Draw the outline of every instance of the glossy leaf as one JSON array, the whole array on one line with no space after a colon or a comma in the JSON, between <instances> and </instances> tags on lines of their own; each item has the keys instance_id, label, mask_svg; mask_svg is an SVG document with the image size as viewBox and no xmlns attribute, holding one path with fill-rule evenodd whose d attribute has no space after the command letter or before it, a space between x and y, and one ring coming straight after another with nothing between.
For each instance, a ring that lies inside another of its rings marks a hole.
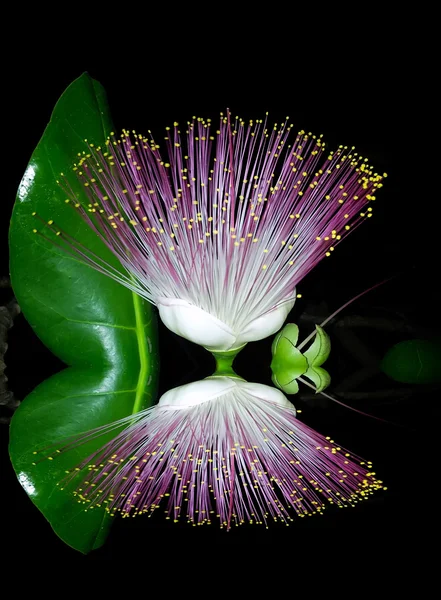
<instances>
[{"instance_id":1,"label":"glossy leaf","mask_svg":"<svg viewBox=\"0 0 441 600\"><path fill-rule=\"evenodd\" d=\"M105 442L107 438L97 440L64 455L32 465L34 450L68 436L100 426L152 405L155 399L158 368L156 317L153 307L114 281L84 265L32 230L43 228L31 212L36 211L44 220L53 219L55 224L113 265L118 266L116 260L70 206L55 181L61 172L69 173L78 152L84 151L83 138L97 144L103 143L112 126L104 89L85 73L70 85L57 103L50 121L31 159L19 188L10 228L10 266L13 288L25 316L43 343L69 366L36 388L21 404L11 423L10 456L19 480L32 500L48 520L57 534L69 545L85 553L100 546L107 536L111 518L101 509L88 510L56 485L67 471ZM84 194L75 179L68 175L77 194Z\"/></svg>"}]
</instances>

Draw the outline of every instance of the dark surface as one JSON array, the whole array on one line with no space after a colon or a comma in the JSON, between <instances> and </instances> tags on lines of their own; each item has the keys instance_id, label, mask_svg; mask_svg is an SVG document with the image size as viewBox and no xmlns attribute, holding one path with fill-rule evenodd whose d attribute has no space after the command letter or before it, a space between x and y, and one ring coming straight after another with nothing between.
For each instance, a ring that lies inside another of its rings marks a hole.
<instances>
[{"instance_id":1,"label":"dark surface","mask_svg":"<svg viewBox=\"0 0 441 600\"><path fill-rule=\"evenodd\" d=\"M408 83L414 75L404 53L397 60L386 44L370 55L371 69L359 69L360 57L354 50L353 66L336 61L335 68L315 70L309 79L304 69L290 71L291 59L260 68L257 57L244 57L246 69L224 56L215 71L171 68L167 57L150 62L146 70L127 72L115 65L110 68L79 61L74 69L27 72L27 86L33 90L31 103L26 95L12 93L22 83L22 74L14 70L11 75L8 120L8 170L2 198L1 275L7 273L7 224L19 181L60 94L71 81L86 69L105 86L116 126L161 132L165 125L197 115L214 117L227 107L244 117L258 117L268 110L274 122L288 115L300 127L324 134L330 144L352 144L380 170L390 174L376 202L374 217L341 245L330 261L325 261L306 277L298 291L304 295L289 319L296 321L307 305L325 299L331 311L370 285L397 273L400 277L348 309L350 314L379 315L399 313L412 327L426 327L436 333L440 298L434 276L439 261L431 231L433 187L418 156L422 114L420 97ZM301 418L326 435L332 435L342 445L370 459L390 490L354 509L330 511L322 517L301 520L289 528L278 526L268 529L243 526L227 533L212 527L167 526L161 517L117 520L105 547L84 558L61 543L17 482L7 457L7 426L3 425L1 453L5 507L3 525L10 550L23 558L92 561L121 558L129 551L144 553L146 545L166 554L177 547L218 548L232 551L295 548L302 540L327 540L326 548L349 542L349 548L375 547L382 551L421 554L439 523L430 513L435 475L425 478L424 471L431 459L431 447L435 439L440 392L414 394L408 399L394 398L388 403L365 400L356 407L402 425L398 427L377 422L330 404L304 402ZM36 385L63 366L38 340L21 315L10 332L7 358L9 383L17 398L24 398ZM160 394L170 387L211 374L212 365L209 354L160 328L162 364ZM237 359L236 370L247 379L270 383L270 340L249 345ZM362 338L374 348L386 348L404 338L400 335L365 331ZM356 367L349 357L326 365L336 384ZM370 391L396 386L380 374L368 382Z\"/></svg>"}]
</instances>

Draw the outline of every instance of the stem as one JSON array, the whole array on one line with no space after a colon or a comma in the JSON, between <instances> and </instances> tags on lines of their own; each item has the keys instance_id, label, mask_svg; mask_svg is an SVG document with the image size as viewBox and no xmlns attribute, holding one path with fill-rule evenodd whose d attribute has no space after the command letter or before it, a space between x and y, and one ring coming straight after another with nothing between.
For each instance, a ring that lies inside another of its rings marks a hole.
<instances>
[{"instance_id":1,"label":"stem","mask_svg":"<svg viewBox=\"0 0 441 600\"><path fill-rule=\"evenodd\" d=\"M225 352L212 352L216 362L216 369L212 376L227 376L231 377L240 378L236 373L233 368L233 363L238 353L242 350L244 346L241 346L240 348L232 350Z\"/></svg>"},{"instance_id":2,"label":"stem","mask_svg":"<svg viewBox=\"0 0 441 600\"><path fill-rule=\"evenodd\" d=\"M132 411L132 415L143 409L149 371L148 348L144 323L142 301L139 295L132 292L135 316L136 332L138 344L140 364L140 370L136 390L135 399Z\"/></svg>"},{"instance_id":3,"label":"stem","mask_svg":"<svg viewBox=\"0 0 441 600\"><path fill-rule=\"evenodd\" d=\"M340 312L345 308L358 299L369 292L386 283L390 281L397 276L394 276L374 285L351 299L324 320L320 325L320 327L323 327ZM305 340L298 345L297 349L300 350L316 335L317 331L318 330L314 330Z\"/></svg>"},{"instance_id":4,"label":"stem","mask_svg":"<svg viewBox=\"0 0 441 600\"><path fill-rule=\"evenodd\" d=\"M368 417L381 422L394 425L399 427L403 427L407 428L406 426L386 420L364 412L357 409L338 400L334 397L322 391L320 394L330 400L346 408L364 416ZM297 379L310 388L315 390L315 387L303 378L300 377Z\"/></svg>"}]
</instances>

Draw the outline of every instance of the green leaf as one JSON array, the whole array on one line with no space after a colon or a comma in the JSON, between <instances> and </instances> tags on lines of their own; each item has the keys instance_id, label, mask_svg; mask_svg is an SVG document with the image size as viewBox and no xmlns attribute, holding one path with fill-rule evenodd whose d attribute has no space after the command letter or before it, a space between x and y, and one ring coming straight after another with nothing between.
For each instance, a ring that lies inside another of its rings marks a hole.
<instances>
[{"instance_id":1,"label":"green leaf","mask_svg":"<svg viewBox=\"0 0 441 600\"><path fill-rule=\"evenodd\" d=\"M383 372L392 379L401 383L422 384L436 383L441 381L441 340L437 339L428 340L422 339L412 339L403 341L395 345L387 351L381 363L380 367Z\"/></svg>"},{"instance_id":2,"label":"green leaf","mask_svg":"<svg viewBox=\"0 0 441 600\"><path fill-rule=\"evenodd\" d=\"M45 460L32 467L34 449L67 437L108 423L148 407L155 401L158 369L157 325L155 312L151 305L111 279L82 264L53 245L43 237L32 232L33 228L41 229L41 225L32 214L33 210L45 220L53 219L55 224L113 265L119 266L117 261L95 234L87 227L72 207L64 202L65 196L55 181L61 172L68 174L78 152L83 151L83 138L101 145L112 127L104 89L85 73L71 84L57 103L48 126L31 158L19 188L10 226L10 266L13 288L25 316L43 343L70 367L44 382L23 401L11 423L10 456L19 480L31 499L48 520L57 534L70 546L85 553L103 544L108 533L111 518L101 509L88 510L56 485L66 472L109 438L102 438L60 456L52 461ZM74 178L68 177L78 194L84 194Z\"/></svg>"},{"instance_id":3,"label":"green leaf","mask_svg":"<svg viewBox=\"0 0 441 600\"><path fill-rule=\"evenodd\" d=\"M298 385L294 380L307 371L308 367L307 359L303 355L295 346L298 338L298 326L292 323L286 325L274 340L272 346L273 358L271 363L271 367L273 374L272 380L274 384L287 394L294 394L298 392Z\"/></svg>"},{"instance_id":4,"label":"green leaf","mask_svg":"<svg viewBox=\"0 0 441 600\"><path fill-rule=\"evenodd\" d=\"M316 325L316 335L314 341L308 350L303 353L307 359L310 366L318 367L324 363L329 356L331 348L331 343L328 334L318 325Z\"/></svg>"}]
</instances>

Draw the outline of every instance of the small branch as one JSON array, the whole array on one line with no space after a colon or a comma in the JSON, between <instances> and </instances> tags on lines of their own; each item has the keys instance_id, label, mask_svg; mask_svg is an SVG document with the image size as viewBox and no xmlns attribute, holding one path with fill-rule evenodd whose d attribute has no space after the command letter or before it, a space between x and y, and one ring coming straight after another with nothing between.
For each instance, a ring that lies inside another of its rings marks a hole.
<instances>
[{"instance_id":1,"label":"small branch","mask_svg":"<svg viewBox=\"0 0 441 600\"><path fill-rule=\"evenodd\" d=\"M362 411L342 402L336 398L322 391L317 393L340 405L341 406L359 414L368 417L377 421L397 426L402 428L402 425L381 418ZM298 380L314 390L314 386L312 385L302 377L299 377Z\"/></svg>"},{"instance_id":2,"label":"small branch","mask_svg":"<svg viewBox=\"0 0 441 600\"><path fill-rule=\"evenodd\" d=\"M396 398L405 399L411 396L415 393L416 389L386 389L384 390L380 390L368 392L356 392L350 391L342 392L338 392L338 397L347 400L353 400L362 401L387 398ZM299 399L306 401L315 401L319 397L314 393L303 393L299 394ZM420 393L433 392L433 388L429 390L422 387L417 391Z\"/></svg>"},{"instance_id":3,"label":"small branch","mask_svg":"<svg viewBox=\"0 0 441 600\"><path fill-rule=\"evenodd\" d=\"M7 339L7 333L13 324L13 320L20 312L20 307L14 298L5 306L0 306L0 407L4 407L13 412L19 406L20 401L15 398L13 392L9 391L6 384L8 379L4 372L6 365L4 361L4 357L8 348ZM8 287L10 284L8 278L0 278L0 287ZM10 417L0 416L0 423L9 423Z\"/></svg>"},{"instance_id":4,"label":"small branch","mask_svg":"<svg viewBox=\"0 0 441 600\"><path fill-rule=\"evenodd\" d=\"M394 389L389 389L361 392L352 391L338 392L338 396L346 400L351 400L364 401L380 399L396 398L404 400L413 396L414 395L432 394L441 390L441 387L439 383L431 385L416 385L411 387ZM303 400L312 400L317 399L317 394L302 393L299 397Z\"/></svg>"},{"instance_id":5,"label":"small branch","mask_svg":"<svg viewBox=\"0 0 441 600\"><path fill-rule=\"evenodd\" d=\"M395 278L397 276L392 276L394 277L389 278L370 287L348 301L343 305L326 318L319 326L323 328L327 323L331 321L343 310L351 304L358 299L362 297L369 292L379 287ZM300 349L309 342L308 341L314 337L317 331L313 331L298 347L299 351Z\"/></svg>"}]
</instances>

